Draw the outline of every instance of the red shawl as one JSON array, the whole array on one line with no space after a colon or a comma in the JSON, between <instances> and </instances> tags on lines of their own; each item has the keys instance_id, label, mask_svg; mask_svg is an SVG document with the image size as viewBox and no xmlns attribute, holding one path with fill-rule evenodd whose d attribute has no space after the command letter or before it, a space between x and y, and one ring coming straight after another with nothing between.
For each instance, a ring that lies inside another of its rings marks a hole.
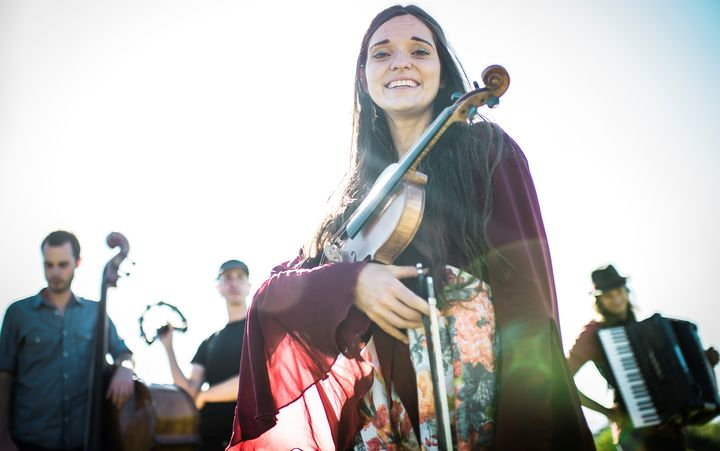
<instances>
[{"instance_id":1,"label":"red shawl","mask_svg":"<svg viewBox=\"0 0 720 451\"><path fill-rule=\"evenodd\" d=\"M353 306L355 285L363 263L328 264L312 268L301 268L302 257L279 266L258 291L249 310L240 373L240 384L232 440L229 450L252 449L345 449L353 446L354 438L361 425L357 404L372 384L372 370L359 356L361 335L367 331L370 320ZM487 259L501 347L494 447L499 450L577 450L596 449L581 410L574 382L568 372L559 336L557 307L550 256L536 193L524 154L509 137L505 136L506 147L492 179L493 210L488 227L489 237L496 250ZM378 354L384 353L383 370L391 373L385 380L392 380L409 412L417 394L407 346L376 333Z\"/></svg>"}]
</instances>

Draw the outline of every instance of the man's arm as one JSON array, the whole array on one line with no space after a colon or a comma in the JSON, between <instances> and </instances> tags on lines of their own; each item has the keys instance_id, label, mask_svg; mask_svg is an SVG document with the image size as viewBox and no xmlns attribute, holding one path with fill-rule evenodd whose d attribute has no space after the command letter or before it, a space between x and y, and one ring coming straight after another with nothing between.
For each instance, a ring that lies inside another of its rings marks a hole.
<instances>
[{"instance_id":1,"label":"man's arm","mask_svg":"<svg viewBox=\"0 0 720 451\"><path fill-rule=\"evenodd\" d=\"M160 336L160 340L163 345L167 355L174 384L186 391L195 400L205 379L205 367L196 363L192 367L190 378L187 378L183 373L178 364L174 350L172 341L173 331L171 327L169 330Z\"/></svg>"},{"instance_id":2,"label":"man's arm","mask_svg":"<svg viewBox=\"0 0 720 451\"><path fill-rule=\"evenodd\" d=\"M215 385L204 391L200 392L196 398L196 405L199 409L203 407L206 402L224 402L237 401L239 381L239 375L236 375Z\"/></svg>"},{"instance_id":3,"label":"man's arm","mask_svg":"<svg viewBox=\"0 0 720 451\"><path fill-rule=\"evenodd\" d=\"M0 451L17 451L17 448L13 442L10 433L11 394L13 381L17 372L17 336L19 335L18 324L15 313L17 313L16 304L12 304L6 311L4 316L0 333Z\"/></svg>"},{"instance_id":4,"label":"man's arm","mask_svg":"<svg viewBox=\"0 0 720 451\"><path fill-rule=\"evenodd\" d=\"M134 394L134 364L131 351L120 337L112 320L108 318L108 350L117 368L110 382L106 396L109 400L110 398L119 409Z\"/></svg>"},{"instance_id":5,"label":"man's arm","mask_svg":"<svg viewBox=\"0 0 720 451\"><path fill-rule=\"evenodd\" d=\"M0 450L5 451L18 451L12 440L10 434L9 419L11 400L11 390L13 379L13 374L6 371L0 371Z\"/></svg>"}]
</instances>

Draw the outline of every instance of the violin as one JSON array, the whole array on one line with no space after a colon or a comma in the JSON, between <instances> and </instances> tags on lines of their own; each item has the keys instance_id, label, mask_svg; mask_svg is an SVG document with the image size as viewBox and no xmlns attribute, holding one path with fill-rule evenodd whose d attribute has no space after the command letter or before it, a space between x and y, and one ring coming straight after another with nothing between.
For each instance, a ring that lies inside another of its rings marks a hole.
<instances>
[{"instance_id":1,"label":"violin","mask_svg":"<svg viewBox=\"0 0 720 451\"><path fill-rule=\"evenodd\" d=\"M331 262L375 261L389 265L403 252L413 239L421 223L424 211L425 199L424 187L427 182L427 176L417 170L420 163L452 124L471 122L481 106L486 105L491 108L499 104L499 97L503 95L509 86L509 75L501 65L491 65L483 71L482 78L485 86L481 88L475 83L475 89L459 97L454 103L443 110L399 161L390 165L381 173L368 194L348 220L343 224L324 247L324 257Z\"/></svg>"},{"instance_id":2,"label":"violin","mask_svg":"<svg viewBox=\"0 0 720 451\"><path fill-rule=\"evenodd\" d=\"M107 238L107 244L112 248L119 248L118 253L106 264L103 275L96 327L96 337L89 396L89 406L84 451L108 451L175 450L195 450L200 443L198 431L198 414L192 399L187 393L174 385L146 384L136 378L134 382L134 396L119 409L104 396L115 368L106 364L105 359L108 350L107 339L107 293L109 287L116 287L119 267L129 253L129 243L121 233L113 232Z\"/></svg>"}]
</instances>

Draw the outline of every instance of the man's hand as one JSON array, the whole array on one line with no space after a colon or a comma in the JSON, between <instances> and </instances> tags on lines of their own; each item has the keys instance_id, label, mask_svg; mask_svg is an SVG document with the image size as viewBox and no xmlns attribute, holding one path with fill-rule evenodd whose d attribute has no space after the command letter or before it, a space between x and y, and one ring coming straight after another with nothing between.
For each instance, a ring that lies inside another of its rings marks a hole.
<instances>
[{"instance_id":1,"label":"man's hand","mask_svg":"<svg viewBox=\"0 0 720 451\"><path fill-rule=\"evenodd\" d=\"M172 349L173 345L173 334L174 330L173 325L169 323L164 326L158 330L159 338L160 341L166 349Z\"/></svg>"},{"instance_id":2,"label":"man's hand","mask_svg":"<svg viewBox=\"0 0 720 451\"><path fill-rule=\"evenodd\" d=\"M720 359L720 355L717 350L713 347L711 347L706 350L705 349L705 354L708 361L712 367L715 367Z\"/></svg>"},{"instance_id":3,"label":"man's hand","mask_svg":"<svg viewBox=\"0 0 720 451\"><path fill-rule=\"evenodd\" d=\"M200 410L203 408L206 402L204 396L204 392L200 391L197 395L195 399L195 404L197 409Z\"/></svg>"},{"instance_id":4,"label":"man's hand","mask_svg":"<svg viewBox=\"0 0 720 451\"><path fill-rule=\"evenodd\" d=\"M106 395L107 399L111 399L113 403L117 408L121 408L124 403L133 395L134 391L133 370L121 366L116 369L111 381Z\"/></svg>"}]
</instances>

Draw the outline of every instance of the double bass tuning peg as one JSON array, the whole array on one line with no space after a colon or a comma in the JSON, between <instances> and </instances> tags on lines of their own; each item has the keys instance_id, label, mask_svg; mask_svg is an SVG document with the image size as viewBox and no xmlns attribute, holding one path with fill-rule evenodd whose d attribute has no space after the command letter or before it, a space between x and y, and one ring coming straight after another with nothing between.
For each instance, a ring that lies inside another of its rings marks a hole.
<instances>
[{"instance_id":1,"label":"double bass tuning peg","mask_svg":"<svg viewBox=\"0 0 720 451\"><path fill-rule=\"evenodd\" d=\"M122 277L127 277L131 275L132 274L128 271L124 271L119 275ZM137 265L136 264L135 262L130 260L126 260L127 263L133 266Z\"/></svg>"}]
</instances>

